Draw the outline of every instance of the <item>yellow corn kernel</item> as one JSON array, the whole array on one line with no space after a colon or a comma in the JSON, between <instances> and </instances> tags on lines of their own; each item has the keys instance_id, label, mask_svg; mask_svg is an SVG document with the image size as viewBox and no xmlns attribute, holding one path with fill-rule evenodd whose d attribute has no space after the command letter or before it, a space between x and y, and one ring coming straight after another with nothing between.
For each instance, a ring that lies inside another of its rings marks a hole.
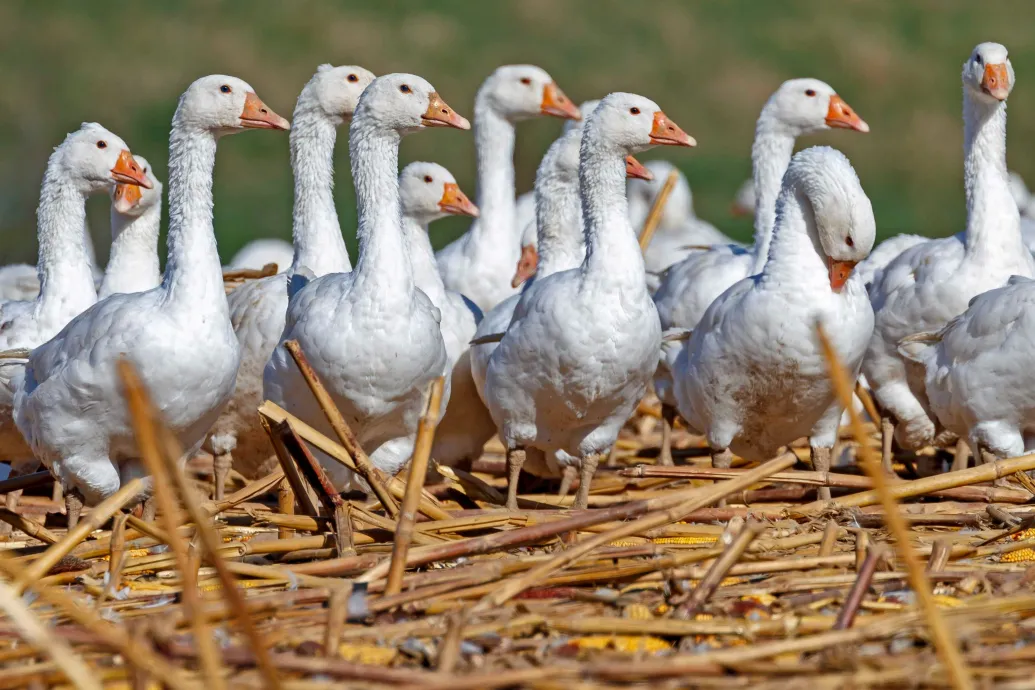
<instances>
[{"instance_id":1,"label":"yellow corn kernel","mask_svg":"<svg viewBox=\"0 0 1035 690\"><path fill-rule=\"evenodd\" d=\"M1007 563L1030 561L1035 560L1035 551L1031 548L1025 548L1000 555L1000 562Z\"/></svg>"},{"instance_id":2,"label":"yellow corn kernel","mask_svg":"<svg viewBox=\"0 0 1035 690\"><path fill-rule=\"evenodd\" d=\"M1013 541L1018 541L1035 538L1035 528L1031 528L1015 534L1010 536Z\"/></svg>"},{"instance_id":3,"label":"yellow corn kernel","mask_svg":"<svg viewBox=\"0 0 1035 690\"><path fill-rule=\"evenodd\" d=\"M349 662L382 666L386 666L394 660L397 655L397 649L368 644L352 644L342 643L339 647L339 654L341 658Z\"/></svg>"},{"instance_id":4,"label":"yellow corn kernel","mask_svg":"<svg viewBox=\"0 0 1035 690\"><path fill-rule=\"evenodd\" d=\"M600 650L611 649L626 653L648 652L653 653L671 649L671 644L660 638L647 635L638 636L628 635L594 635L572 639L571 642L581 650L595 649Z\"/></svg>"},{"instance_id":5,"label":"yellow corn kernel","mask_svg":"<svg viewBox=\"0 0 1035 690\"><path fill-rule=\"evenodd\" d=\"M646 542L642 540L622 539L609 542L608 545L612 547L626 547L637 546L641 545Z\"/></svg>"},{"instance_id":6,"label":"yellow corn kernel","mask_svg":"<svg viewBox=\"0 0 1035 690\"><path fill-rule=\"evenodd\" d=\"M646 605L635 603L625 607L623 611L623 617L628 619L641 620L650 620L654 617L650 609Z\"/></svg>"}]
</instances>

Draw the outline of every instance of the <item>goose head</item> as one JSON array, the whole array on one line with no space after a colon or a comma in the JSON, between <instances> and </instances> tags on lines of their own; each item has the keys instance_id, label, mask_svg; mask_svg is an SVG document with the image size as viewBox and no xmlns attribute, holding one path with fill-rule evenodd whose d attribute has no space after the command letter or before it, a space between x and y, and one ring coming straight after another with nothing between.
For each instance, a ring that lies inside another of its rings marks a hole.
<instances>
[{"instance_id":1,"label":"goose head","mask_svg":"<svg viewBox=\"0 0 1035 690\"><path fill-rule=\"evenodd\" d=\"M594 139L596 144L610 147L626 156L631 155L659 145L691 147L696 145L696 141L666 116L656 103L642 96L628 93L613 93L605 97L589 117L584 140Z\"/></svg>"},{"instance_id":2,"label":"goose head","mask_svg":"<svg viewBox=\"0 0 1035 690\"><path fill-rule=\"evenodd\" d=\"M785 177L785 185L797 185L798 192L804 195L811 209L818 243L827 265L831 290L839 293L850 276L856 264L867 257L874 244L876 229L872 206L849 160L839 151L830 147L819 146L803 150L793 157Z\"/></svg>"},{"instance_id":3,"label":"goose head","mask_svg":"<svg viewBox=\"0 0 1035 690\"><path fill-rule=\"evenodd\" d=\"M407 134L428 127L451 127L463 130L470 129L470 123L447 105L429 82L416 75L401 73L393 73L376 78L363 92L357 106L354 120L362 117L376 123L378 127L397 131L401 134Z\"/></svg>"},{"instance_id":4,"label":"goose head","mask_svg":"<svg viewBox=\"0 0 1035 690\"><path fill-rule=\"evenodd\" d=\"M110 191L117 182L150 188L152 183L143 172L124 141L119 137L97 123L83 123L80 129L69 134L61 145L56 148L48 166L48 174L59 174L71 180L86 195Z\"/></svg>"},{"instance_id":5,"label":"goose head","mask_svg":"<svg viewBox=\"0 0 1035 690\"><path fill-rule=\"evenodd\" d=\"M817 79L804 78L785 81L770 98L763 111L789 130L792 135L797 136L833 128L843 128L865 133L869 131L869 126L857 114L834 90L831 86Z\"/></svg>"},{"instance_id":6,"label":"goose head","mask_svg":"<svg viewBox=\"0 0 1035 690\"><path fill-rule=\"evenodd\" d=\"M295 119L305 112L315 112L338 126L352 117L363 91L375 78L374 74L362 67L349 65L343 66L333 66L323 63L301 92L294 113Z\"/></svg>"},{"instance_id":7,"label":"goose head","mask_svg":"<svg viewBox=\"0 0 1035 690\"><path fill-rule=\"evenodd\" d=\"M500 67L488 77L479 90L478 99L489 104L493 109L508 121L514 122L542 115L578 120L582 117L580 111L558 86L546 71L533 65L509 65Z\"/></svg>"},{"instance_id":8,"label":"goose head","mask_svg":"<svg viewBox=\"0 0 1035 690\"><path fill-rule=\"evenodd\" d=\"M116 184L111 193L112 206L119 214L131 217L139 217L148 209L161 202L162 186L155 176L149 163L143 156L135 155L133 158L143 174L151 184L151 188L144 188L139 185L122 182Z\"/></svg>"},{"instance_id":9,"label":"goose head","mask_svg":"<svg viewBox=\"0 0 1035 690\"><path fill-rule=\"evenodd\" d=\"M210 75L198 79L190 85L180 98L173 120L176 127L212 132L217 136L235 133L248 129L264 129L289 130L290 122L269 109L247 82L231 76L221 75Z\"/></svg>"},{"instance_id":10,"label":"goose head","mask_svg":"<svg viewBox=\"0 0 1035 690\"><path fill-rule=\"evenodd\" d=\"M990 103L1005 101L1013 88L1015 75L1006 47L998 43L986 42L977 45L964 65L962 77L965 89L979 100Z\"/></svg>"},{"instance_id":11,"label":"goose head","mask_svg":"<svg viewBox=\"0 0 1035 690\"><path fill-rule=\"evenodd\" d=\"M404 216L414 218L420 224L424 226L447 215L464 215L472 217L478 217L478 209L461 190L454 177L446 168L435 163L425 162L412 162L404 168L399 177L401 210Z\"/></svg>"}]
</instances>

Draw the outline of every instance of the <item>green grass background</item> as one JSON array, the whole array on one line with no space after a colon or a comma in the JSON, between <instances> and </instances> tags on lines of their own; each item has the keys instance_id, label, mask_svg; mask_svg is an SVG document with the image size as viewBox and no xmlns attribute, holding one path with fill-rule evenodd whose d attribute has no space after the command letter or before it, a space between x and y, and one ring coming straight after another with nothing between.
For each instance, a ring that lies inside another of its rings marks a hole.
<instances>
[{"instance_id":1,"label":"green grass background","mask_svg":"<svg viewBox=\"0 0 1035 690\"><path fill-rule=\"evenodd\" d=\"M428 0L325 1L295 0L120 2L108 0L5 0L0 7L0 261L35 260L35 210L40 180L50 150L83 121L96 120L120 135L165 178L168 124L179 94L196 76L224 72L248 80L271 107L289 117L298 92L320 63L361 64L378 74L404 70L425 76L460 113L471 116L473 96L481 80L499 64L527 61L545 67L576 102L621 89L652 97L700 143L694 151L648 153L672 158L690 178L698 213L739 238L750 236L749 222L728 217L731 196L748 173L753 123L766 97L786 78L809 76L826 80L872 125L870 135L836 132L808 138L800 144L832 143L850 156L874 205L881 238L904 231L943 236L963 228L960 67L976 43L990 39L1008 45L1018 82L1010 101L1010 165L1035 183L1035 163L1028 154L1035 131L1035 43L1032 32L1035 4L1021 0L962 1L777 0ZM224 260L252 237L290 237L292 189L287 135L253 131L221 142L215 184L215 224ZM431 159L449 167L469 194L474 192L473 140L469 134L435 131L405 139L401 160ZM520 124L516 160L519 191L530 188L539 158L560 127L556 120ZM346 139L340 136L336 157L338 210L350 247L354 247L354 201L348 175ZM107 200L90 201L91 225L101 261L108 255ZM442 245L467 227L462 219L448 219L433 227L434 243Z\"/></svg>"}]
</instances>

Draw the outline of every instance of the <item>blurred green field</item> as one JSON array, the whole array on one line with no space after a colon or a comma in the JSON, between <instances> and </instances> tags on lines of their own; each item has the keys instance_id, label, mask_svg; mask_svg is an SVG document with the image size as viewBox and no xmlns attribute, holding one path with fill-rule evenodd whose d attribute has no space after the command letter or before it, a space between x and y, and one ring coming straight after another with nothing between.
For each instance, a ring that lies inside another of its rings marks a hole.
<instances>
[{"instance_id":1,"label":"blurred green field","mask_svg":"<svg viewBox=\"0 0 1035 690\"><path fill-rule=\"evenodd\" d=\"M828 81L871 124L871 134L829 133L801 143L836 145L852 159L873 202L881 237L903 232L945 235L963 228L960 67L977 41L996 40L1008 46L1019 82L1010 100L1010 165L1035 183L1035 163L1027 155L1035 130L1035 44L1030 38L1035 2L1009 2L824 0L703 2L603 0L440 0L434 3L399 0L321 2L302 0L151 2L9 0L0 6L0 146L0 263L35 260L35 211L42 172L51 148L82 121L96 120L122 136L136 152L148 157L164 181L168 125L179 94L195 77L219 71L247 79L272 108L289 117L298 91L320 62L361 64L375 72L408 71L424 75L457 110L468 116L479 81L500 63L531 62L546 68L576 102L621 89L651 96L700 143L695 151L654 154L670 156L690 177L698 213L739 238L750 235L749 221L731 219L727 210L735 189L749 173L750 143L757 111L774 88L784 79L808 75ZM224 260L252 237L290 237L292 187L287 136L249 132L221 142L215 182L215 223ZM473 137L459 132L429 132L406 139L401 158L435 160L451 169L467 192L474 193ZM519 190L529 189L539 157L560 128L555 120L520 125L517 161ZM337 157L339 213L351 246L355 222L345 137L340 137ZM89 215L100 260L106 258L108 239L107 200L92 200ZM466 221L450 219L433 228L435 244L442 245L466 228Z\"/></svg>"}]
</instances>

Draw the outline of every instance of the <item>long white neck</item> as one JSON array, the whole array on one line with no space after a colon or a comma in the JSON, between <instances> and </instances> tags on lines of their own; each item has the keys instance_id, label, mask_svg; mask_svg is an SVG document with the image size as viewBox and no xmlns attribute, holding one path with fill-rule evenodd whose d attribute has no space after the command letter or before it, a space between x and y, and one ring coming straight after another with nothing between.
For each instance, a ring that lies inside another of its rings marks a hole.
<instances>
[{"instance_id":1,"label":"long white neck","mask_svg":"<svg viewBox=\"0 0 1035 690\"><path fill-rule=\"evenodd\" d=\"M102 300L111 294L141 292L156 287L161 280L157 247L161 214L160 200L137 217L126 216L111 209L112 242L108 262L98 294Z\"/></svg>"},{"instance_id":2,"label":"long white neck","mask_svg":"<svg viewBox=\"0 0 1035 690\"><path fill-rule=\"evenodd\" d=\"M69 320L96 302L96 293L90 257L85 244L85 207L86 195L72 181L62 177L58 171L48 167L43 180L39 207L37 212L39 251L37 270L40 282L40 292L35 308L38 319L56 322Z\"/></svg>"},{"instance_id":3,"label":"long white neck","mask_svg":"<svg viewBox=\"0 0 1035 690\"><path fill-rule=\"evenodd\" d=\"M1020 216L1009 189L1009 180L1006 162L1006 102L989 103L974 96L965 86L964 101L964 176L967 210L966 244L968 254L1000 254L1024 251L1020 231Z\"/></svg>"},{"instance_id":4,"label":"long white neck","mask_svg":"<svg viewBox=\"0 0 1035 690\"><path fill-rule=\"evenodd\" d=\"M167 241L168 258L162 284L168 302L194 308L202 304L228 313L223 284L222 270L213 229L213 209L212 186L217 140L211 132L186 128L174 122L170 138L169 175L169 231Z\"/></svg>"},{"instance_id":5,"label":"long white neck","mask_svg":"<svg viewBox=\"0 0 1035 690\"><path fill-rule=\"evenodd\" d=\"M400 136L396 131L379 127L374 119L356 117L350 130L350 149L351 165L357 200L359 256L354 271L353 290L365 290L378 294L380 300L390 296L409 295L413 288L412 274L401 229L401 212L398 179L398 156Z\"/></svg>"},{"instance_id":6,"label":"long white neck","mask_svg":"<svg viewBox=\"0 0 1035 690\"><path fill-rule=\"evenodd\" d=\"M445 300L446 290L438 269L428 232L429 219L420 219L407 215L402 215L402 227L411 267L414 284L426 294L436 306L440 307Z\"/></svg>"},{"instance_id":7,"label":"long white neck","mask_svg":"<svg viewBox=\"0 0 1035 690\"><path fill-rule=\"evenodd\" d=\"M290 133L291 163L294 175L293 233L294 257L288 273L293 273L304 265L318 277L326 274L351 271L351 264L341 230L333 196L333 157L337 131L334 123L321 113L300 106L296 108Z\"/></svg>"},{"instance_id":8,"label":"long white neck","mask_svg":"<svg viewBox=\"0 0 1035 690\"><path fill-rule=\"evenodd\" d=\"M643 259L636 236L629 221L625 184L625 154L599 145L591 136L590 123L584 136L580 154L579 174L586 254L582 267L584 276L597 278L613 286L638 288L645 291L646 279Z\"/></svg>"},{"instance_id":9,"label":"long white neck","mask_svg":"<svg viewBox=\"0 0 1035 690\"><path fill-rule=\"evenodd\" d=\"M477 205L480 211L480 218L471 225L483 242L500 243L498 247L513 250L515 262L519 251L514 222L516 204L513 157L516 136L514 125L498 114L488 102L488 98L479 95L474 106L474 129L477 163Z\"/></svg>"},{"instance_id":10,"label":"long white neck","mask_svg":"<svg viewBox=\"0 0 1035 690\"><path fill-rule=\"evenodd\" d=\"M798 291L806 286L813 286L817 289L830 289L825 255L821 245L811 202L801 190L799 183L792 183L779 194L779 216L774 228L767 261L761 271L761 280L765 283L775 283L789 286Z\"/></svg>"},{"instance_id":11,"label":"long white neck","mask_svg":"<svg viewBox=\"0 0 1035 690\"><path fill-rule=\"evenodd\" d=\"M536 199L537 246L539 258L536 273L536 279L579 266L585 255L581 202L579 197L577 184L573 181L550 179L541 184L537 183L535 191Z\"/></svg>"},{"instance_id":12,"label":"long white neck","mask_svg":"<svg viewBox=\"0 0 1035 690\"><path fill-rule=\"evenodd\" d=\"M766 262L776 216L776 201L780 191L782 179L792 157L795 137L766 107L762 111L756 124L756 130L752 150L753 181L756 192L754 232L754 253L755 261L752 274L759 273Z\"/></svg>"}]
</instances>

